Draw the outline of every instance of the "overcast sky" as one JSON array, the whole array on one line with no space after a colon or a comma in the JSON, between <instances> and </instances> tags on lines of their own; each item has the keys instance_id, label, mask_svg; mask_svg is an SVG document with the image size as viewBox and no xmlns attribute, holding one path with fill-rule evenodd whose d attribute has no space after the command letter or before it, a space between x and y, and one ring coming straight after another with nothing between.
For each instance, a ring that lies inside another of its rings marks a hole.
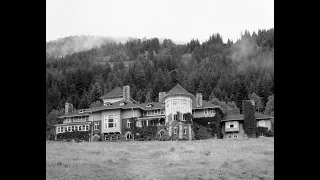
<instances>
[{"instance_id":1,"label":"overcast sky","mask_svg":"<svg viewBox=\"0 0 320 180\"><path fill-rule=\"evenodd\" d=\"M194 38L201 42L206 40L214 33L219 33L223 36L223 41L226 42L228 38L235 41L240 38L241 31L248 29L251 33L260 29L268 29L274 27L274 0L47 0L46 5L46 41L54 40L62 37L78 35L114 36L127 36L141 38L145 37L148 38L156 37L161 38L169 38L175 41L187 42Z\"/></svg>"}]
</instances>

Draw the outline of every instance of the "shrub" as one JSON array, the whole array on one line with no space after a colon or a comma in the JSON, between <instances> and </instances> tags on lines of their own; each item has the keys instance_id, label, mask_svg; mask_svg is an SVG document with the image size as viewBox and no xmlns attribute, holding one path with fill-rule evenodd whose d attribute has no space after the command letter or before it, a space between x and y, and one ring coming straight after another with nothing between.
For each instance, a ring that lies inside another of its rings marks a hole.
<instances>
[{"instance_id":1,"label":"shrub","mask_svg":"<svg viewBox=\"0 0 320 180\"><path fill-rule=\"evenodd\" d=\"M265 135L268 137L274 137L274 132L270 130L268 130Z\"/></svg>"},{"instance_id":2,"label":"shrub","mask_svg":"<svg viewBox=\"0 0 320 180\"><path fill-rule=\"evenodd\" d=\"M75 131L71 132L66 132L57 134L57 139L61 140L74 139L87 140L88 142L89 138L89 133L91 132L87 131Z\"/></svg>"},{"instance_id":3,"label":"shrub","mask_svg":"<svg viewBox=\"0 0 320 180\"><path fill-rule=\"evenodd\" d=\"M137 126L136 131L139 135L136 135L136 139L140 141L155 139L157 135L157 126L145 126L143 127L138 127Z\"/></svg>"},{"instance_id":4,"label":"shrub","mask_svg":"<svg viewBox=\"0 0 320 180\"><path fill-rule=\"evenodd\" d=\"M195 139L199 140L202 139L207 139L215 137L210 133L211 129L210 131L211 128L209 128L195 121L194 120L193 125L194 134Z\"/></svg>"},{"instance_id":5,"label":"shrub","mask_svg":"<svg viewBox=\"0 0 320 180\"><path fill-rule=\"evenodd\" d=\"M206 127L208 132L211 134L206 137L200 138L202 139L206 139L216 137L221 139L223 135L222 136L221 129L221 115L218 111L216 114L216 116L212 117L208 117L196 118L192 120L194 121L192 122L197 123L194 127L193 129L195 133L195 137L197 140L197 136L199 138L204 135L201 135L199 131L199 130L203 132L201 133L206 133L206 131L200 129ZM200 127L197 125L201 125L205 127L201 127ZM196 132L197 130L197 134Z\"/></svg>"},{"instance_id":6,"label":"shrub","mask_svg":"<svg viewBox=\"0 0 320 180\"><path fill-rule=\"evenodd\" d=\"M256 130L256 135L258 138L261 134L266 136L268 129L267 127L257 127Z\"/></svg>"}]
</instances>

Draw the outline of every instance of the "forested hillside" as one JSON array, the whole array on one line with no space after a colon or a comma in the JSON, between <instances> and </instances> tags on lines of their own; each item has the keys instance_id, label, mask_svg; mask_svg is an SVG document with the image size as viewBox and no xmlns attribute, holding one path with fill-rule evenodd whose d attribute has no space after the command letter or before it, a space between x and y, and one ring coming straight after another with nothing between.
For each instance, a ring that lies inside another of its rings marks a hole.
<instances>
[{"instance_id":1,"label":"forested hillside","mask_svg":"<svg viewBox=\"0 0 320 180\"><path fill-rule=\"evenodd\" d=\"M122 43L108 42L88 50L66 55L60 58L55 58L47 55L46 62L46 107L47 115L54 110L59 110L63 108L66 101L72 103L76 109L87 108L93 103L99 100L100 96L118 86L130 85L132 98L141 102L158 101L158 92L163 91L168 91L178 82L187 90L192 93L201 92L205 100L218 103L222 106L242 109L241 100L250 98L257 99L258 111L273 115L273 109L266 106L268 99L273 101L274 85L274 29L262 30L251 33L247 31L235 42L229 40L224 44L220 34L214 34L201 44L198 40L193 40L183 45L174 44L170 39L165 39L161 44L157 38L141 40L135 39Z\"/></svg>"}]
</instances>

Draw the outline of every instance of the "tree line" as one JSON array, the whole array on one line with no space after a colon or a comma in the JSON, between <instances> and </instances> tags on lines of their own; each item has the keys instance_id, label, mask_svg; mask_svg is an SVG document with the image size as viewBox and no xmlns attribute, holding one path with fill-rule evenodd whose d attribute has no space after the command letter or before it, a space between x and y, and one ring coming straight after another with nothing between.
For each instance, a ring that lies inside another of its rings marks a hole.
<instances>
[{"instance_id":1,"label":"tree line","mask_svg":"<svg viewBox=\"0 0 320 180\"><path fill-rule=\"evenodd\" d=\"M257 111L273 115L274 73L273 61L274 51L274 28L251 33L246 30L235 43L229 39L224 43L221 35L217 33L212 35L205 41L201 43L195 38L186 44L179 45L166 38L161 44L157 38L140 40L136 39L130 40L125 43L108 42L98 47L57 58L47 55L46 60L46 112L47 116L53 111L56 115L64 106L65 102L70 102L78 109L101 105L99 97L118 86L130 85L132 98L140 102L158 102L158 92L168 91L179 83L188 91L194 94L198 92L203 94L203 99L219 104L229 113L242 113L242 99L255 99Z\"/></svg>"}]
</instances>

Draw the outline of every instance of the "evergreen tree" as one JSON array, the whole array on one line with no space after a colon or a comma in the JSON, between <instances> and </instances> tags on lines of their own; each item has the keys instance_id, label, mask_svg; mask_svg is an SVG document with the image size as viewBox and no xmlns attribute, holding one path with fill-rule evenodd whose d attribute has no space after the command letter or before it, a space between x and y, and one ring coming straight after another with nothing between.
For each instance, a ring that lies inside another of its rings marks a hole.
<instances>
[{"instance_id":1,"label":"evergreen tree","mask_svg":"<svg viewBox=\"0 0 320 180\"><path fill-rule=\"evenodd\" d=\"M89 94L89 99L88 104L92 104L90 103L97 101L101 101L100 97L102 96L102 91L98 82L96 82L92 87L92 88Z\"/></svg>"},{"instance_id":2,"label":"evergreen tree","mask_svg":"<svg viewBox=\"0 0 320 180\"><path fill-rule=\"evenodd\" d=\"M102 101L94 101L96 102L92 102L89 106L90 108L94 108L103 106L103 105Z\"/></svg>"},{"instance_id":3,"label":"evergreen tree","mask_svg":"<svg viewBox=\"0 0 320 180\"><path fill-rule=\"evenodd\" d=\"M257 94L253 93L249 95L249 97L252 101L253 99L255 103L255 108L257 112L261 112L260 111L263 107L263 105L261 101L261 99Z\"/></svg>"},{"instance_id":4,"label":"evergreen tree","mask_svg":"<svg viewBox=\"0 0 320 180\"><path fill-rule=\"evenodd\" d=\"M274 116L274 96L273 94L268 97L268 102L266 103L266 107L264 113L264 114L272 116Z\"/></svg>"},{"instance_id":5,"label":"evergreen tree","mask_svg":"<svg viewBox=\"0 0 320 180\"><path fill-rule=\"evenodd\" d=\"M52 109L56 109L58 106L60 101L61 93L58 89L56 82L55 84L54 82L48 90L47 89L46 97L47 113L47 115L49 111L50 113Z\"/></svg>"}]
</instances>

